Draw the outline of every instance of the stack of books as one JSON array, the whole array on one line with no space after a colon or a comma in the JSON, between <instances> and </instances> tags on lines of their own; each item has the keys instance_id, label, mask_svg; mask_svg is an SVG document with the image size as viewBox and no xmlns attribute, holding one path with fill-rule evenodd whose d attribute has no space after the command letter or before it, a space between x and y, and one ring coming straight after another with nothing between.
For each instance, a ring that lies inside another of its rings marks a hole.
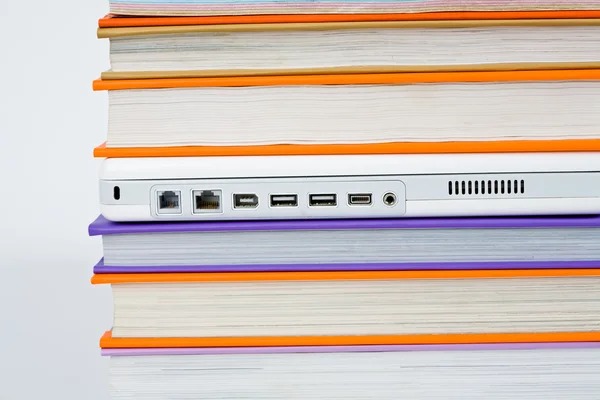
<instances>
[{"instance_id":1,"label":"stack of books","mask_svg":"<svg viewBox=\"0 0 600 400\"><path fill-rule=\"evenodd\" d=\"M89 235L102 237L104 257L94 268L93 284L111 284L114 298L114 324L100 341L103 355L110 356L110 386L113 399L401 399L597 399L600 391L600 182L600 2L488 1L281 1L111 0L111 14L99 21L98 37L110 39L111 68L93 86L109 93L108 141L95 149L95 157L104 158L99 176L101 216L89 226Z\"/></svg>"}]
</instances>

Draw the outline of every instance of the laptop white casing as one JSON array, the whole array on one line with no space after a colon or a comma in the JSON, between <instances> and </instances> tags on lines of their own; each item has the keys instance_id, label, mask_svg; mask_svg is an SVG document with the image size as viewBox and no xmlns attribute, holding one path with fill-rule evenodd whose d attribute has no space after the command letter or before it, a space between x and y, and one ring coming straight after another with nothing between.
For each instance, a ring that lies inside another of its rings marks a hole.
<instances>
[{"instance_id":1,"label":"laptop white casing","mask_svg":"<svg viewBox=\"0 0 600 400\"><path fill-rule=\"evenodd\" d=\"M101 213L108 219L114 221L302 219L490 216L576 214L600 214L600 153L551 153L370 155L231 157L117 158L103 160L100 172L100 193Z\"/></svg>"}]
</instances>

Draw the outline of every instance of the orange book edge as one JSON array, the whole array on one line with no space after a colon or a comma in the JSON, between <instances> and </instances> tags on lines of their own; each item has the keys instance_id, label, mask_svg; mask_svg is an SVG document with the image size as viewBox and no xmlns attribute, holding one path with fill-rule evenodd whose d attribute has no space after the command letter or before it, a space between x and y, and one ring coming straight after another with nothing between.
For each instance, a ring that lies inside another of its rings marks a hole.
<instances>
[{"instance_id":1,"label":"orange book edge","mask_svg":"<svg viewBox=\"0 0 600 400\"><path fill-rule=\"evenodd\" d=\"M114 338L111 331L107 331L100 340L100 347L104 349L113 348L171 348L194 347L255 347L310 346L380 345L447 344L480 344L503 343L537 343L560 342L593 342L600 341L600 332L507 333L461 334L436 334L349 336L331 336L245 337L213 337L209 338L195 337L160 338Z\"/></svg>"},{"instance_id":2,"label":"orange book edge","mask_svg":"<svg viewBox=\"0 0 600 400\"><path fill-rule=\"evenodd\" d=\"M359 280L387 280L410 279L490 279L513 278L564 277L600 277L600 269L542 269L540 270L474 270L440 271L356 271L292 272L251 272L229 273L199 273L123 274L94 274L91 280L91 284L119 284L142 283L219 282L256 282L279 281L336 281Z\"/></svg>"},{"instance_id":3,"label":"orange book edge","mask_svg":"<svg viewBox=\"0 0 600 400\"><path fill-rule=\"evenodd\" d=\"M538 152L577 152L600 151L600 139L573 139L571 140L537 140L515 141L471 142L410 142L363 144L267 145L241 146L197 146L108 148L105 143L95 148L92 155L97 158L130 158L153 157L202 157L225 156L289 156L312 155L354 155L377 154L440 154L463 153L515 153Z\"/></svg>"},{"instance_id":4,"label":"orange book edge","mask_svg":"<svg viewBox=\"0 0 600 400\"><path fill-rule=\"evenodd\" d=\"M111 70L103 71L98 79L107 80L153 79L222 77L235 76L267 76L290 75L305 75L364 74L432 72L470 72L481 71L558 70L600 69L600 62L567 62L563 63L544 62L540 63L507 63L472 65L465 64L429 66L412 65L408 66L376 66L305 68L275 69L237 69L203 70L152 71L128 71L116 72Z\"/></svg>"},{"instance_id":5,"label":"orange book edge","mask_svg":"<svg viewBox=\"0 0 600 400\"><path fill-rule=\"evenodd\" d=\"M114 38L132 36L162 34L179 34L217 32L270 32L293 31L320 31L354 29L435 29L487 27L503 27L526 26L533 27L596 26L600 25L600 19L507 19L503 20L454 20L432 21L377 21L343 22L297 23L251 24L190 25L141 27L109 28L97 28L97 38Z\"/></svg>"},{"instance_id":6,"label":"orange book edge","mask_svg":"<svg viewBox=\"0 0 600 400\"><path fill-rule=\"evenodd\" d=\"M408 84L429 83L474 82L560 81L565 80L600 80L600 69L572 69L570 70L539 70L493 71L443 72L380 73L376 74L341 74L265 76L216 77L194 78L131 79L127 80L106 80L98 79L93 82L93 89L97 91L110 90L145 89L197 87L233 87L268 86L325 85Z\"/></svg>"},{"instance_id":7,"label":"orange book edge","mask_svg":"<svg viewBox=\"0 0 600 400\"><path fill-rule=\"evenodd\" d=\"M323 14L301 15L262 15L240 16L156 17L122 17L109 14L98 20L98 28L106 28L164 26L199 25L238 24L292 23L346 22L387 21L430 21L453 20L486 20L509 19L577 19L600 18L600 10L591 10L587 11L527 11L505 12L439 12L404 14Z\"/></svg>"}]
</instances>

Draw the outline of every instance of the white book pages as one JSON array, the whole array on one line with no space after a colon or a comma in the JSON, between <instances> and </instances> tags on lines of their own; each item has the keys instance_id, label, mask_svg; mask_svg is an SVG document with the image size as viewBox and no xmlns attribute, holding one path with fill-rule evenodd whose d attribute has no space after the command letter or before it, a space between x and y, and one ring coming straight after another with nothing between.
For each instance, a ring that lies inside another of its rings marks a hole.
<instances>
[{"instance_id":1,"label":"white book pages","mask_svg":"<svg viewBox=\"0 0 600 400\"><path fill-rule=\"evenodd\" d=\"M453 262L531 261L571 261L600 259L600 230L595 228L487 229L388 229L250 231L128 234L103 236L104 265L129 266L294 264L348 263Z\"/></svg>"},{"instance_id":2,"label":"white book pages","mask_svg":"<svg viewBox=\"0 0 600 400\"><path fill-rule=\"evenodd\" d=\"M263 145L274 144L349 144L399 142L425 142L564 139L587 139L600 137L600 81L550 81L542 82L414 84L406 85L348 85L237 87L213 87L162 89L109 90L109 117L107 147L117 147Z\"/></svg>"},{"instance_id":3,"label":"white book pages","mask_svg":"<svg viewBox=\"0 0 600 400\"><path fill-rule=\"evenodd\" d=\"M412 28L383 28L320 30L289 30L246 32L206 32L118 37L110 39L111 71L118 72L149 71L262 70L357 67L389 67L456 66L528 63L567 63L600 62L600 26L571 26L515 27L443 28L428 29Z\"/></svg>"},{"instance_id":4,"label":"white book pages","mask_svg":"<svg viewBox=\"0 0 600 400\"><path fill-rule=\"evenodd\" d=\"M328 399L351 400L395 400L399 399L438 400L576 400L597 400L600 391L600 349L590 349L423 351L404 352L297 354L164 355L160 356L125 356L111 357L109 365L110 396L115 400L156 399L209 399L213 400L250 399L255 400L290 399L307 400Z\"/></svg>"},{"instance_id":5,"label":"white book pages","mask_svg":"<svg viewBox=\"0 0 600 400\"><path fill-rule=\"evenodd\" d=\"M323 281L267 281L113 284L114 312L113 337L235 337L258 336L321 336L498 333L600 331L600 277L553 277L547 278L419 279Z\"/></svg>"}]
</instances>

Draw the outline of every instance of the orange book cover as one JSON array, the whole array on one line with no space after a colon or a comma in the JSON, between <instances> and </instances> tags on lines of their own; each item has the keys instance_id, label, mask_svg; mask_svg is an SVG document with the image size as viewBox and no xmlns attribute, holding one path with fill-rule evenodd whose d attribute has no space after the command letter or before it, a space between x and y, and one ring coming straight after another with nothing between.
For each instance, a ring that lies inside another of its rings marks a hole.
<instances>
[{"instance_id":1,"label":"orange book cover","mask_svg":"<svg viewBox=\"0 0 600 400\"><path fill-rule=\"evenodd\" d=\"M502 343L532 343L555 342L589 342L600 341L600 332L505 333L475 334L436 334L414 335L350 336L309 336L267 337L208 337L144 338L114 338L111 331L106 331L100 341L100 347L104 349L113 348L171 348L194 347L270 347L293 346L317 346L374 345L443 344L479 344Z\"/></svg>"},{"instance_id":2,"label":"orange book cover","mask_svg":"<svg viewBox=\"0 0 600 400\"><path fill-rule=\"evenodd\" d=\"M365 144L297 145L267 145L245 146L198 146L109 148L102 144L95 148L93 154L97 158L128 158L151 157L200 157L223 156L268 156L331 155L401 154L440 154L463 153L508 153L531 152L577 152L600 151L600 139L575 139L571 140L506 141L488 142L456 142L422 143L408 142Z\"/></svg>"},{"instance_id":3,"label":"orange book cover","mask_svg":"<svg viewBox=\"0 0 600 400\"><path fill-rule=\"evenodd\" d=\"M243 76L221 77L146 79L106 80L98 79L93 82L93 89L97 91L112 90L175 88L208 87L232 87L322 85L401 85L427 83L482 82L508 82L529 81L600 80L600 69L571 69L569 70L535 70L436 72L380 73L350 74L281 75L273 76Z\"/></svg>"},{"instance_id":4,"label":"orange book cover","mask_svg":"<svg viewBox=\"0 0 600 400\"><path fill-rule=\"evenodd\" d=\"M214 25L225 24L251 24L284 23L355 22L378 21L433 21L456 20L490 20L513 19L577 19L600 18L600 11L594 10L587 11L528 11L506 12L438 12L407 14L337 14L261 15L237 16L155 17L127 17L108 15L98 20L99 28L145 27L152 26Z\"/></svg>"},{"instance_id":5,"label":"orange book cover","mask_svg":"<svg viewBox=\"0 0 600 400\"><path fill-rule=\"evenodd\" d=\"M600 269L543 269L521 270L450 270L428 271L347 271L295 272L242 272L220 273L172 273L150 274L143 273L137 274L94 274L91 280L92 284L168 283L197 282L257 282L280 281L328 281L371 280L424 279L485 279L551 277L593 277L600 276Z\"/></svg>"},{"instance_id":6,"label":"orange book cover","mask_svg":"<svg viewBox=\"0 0 600 400\"><path fill-rule=\"evenodd\" d=\"M99 343L102 348L199 347L244 347L267 346L310 346L357 345L426 344L500 343L600 341L600 332L557 332L458 334L432 334L345 336L296 336L274 337L213 337L137 338L114 338L109 330L104 335ZM101 284L195 282L285 281L348 280L429 279L474 279L548 277L600 276L600 269L555 269L553 270L484 270L432 271L363 271L341 272L284 272L262 273L175 273L153 274L98 274L93 276L92 283Z\"/></svg>"}]
</instances>

